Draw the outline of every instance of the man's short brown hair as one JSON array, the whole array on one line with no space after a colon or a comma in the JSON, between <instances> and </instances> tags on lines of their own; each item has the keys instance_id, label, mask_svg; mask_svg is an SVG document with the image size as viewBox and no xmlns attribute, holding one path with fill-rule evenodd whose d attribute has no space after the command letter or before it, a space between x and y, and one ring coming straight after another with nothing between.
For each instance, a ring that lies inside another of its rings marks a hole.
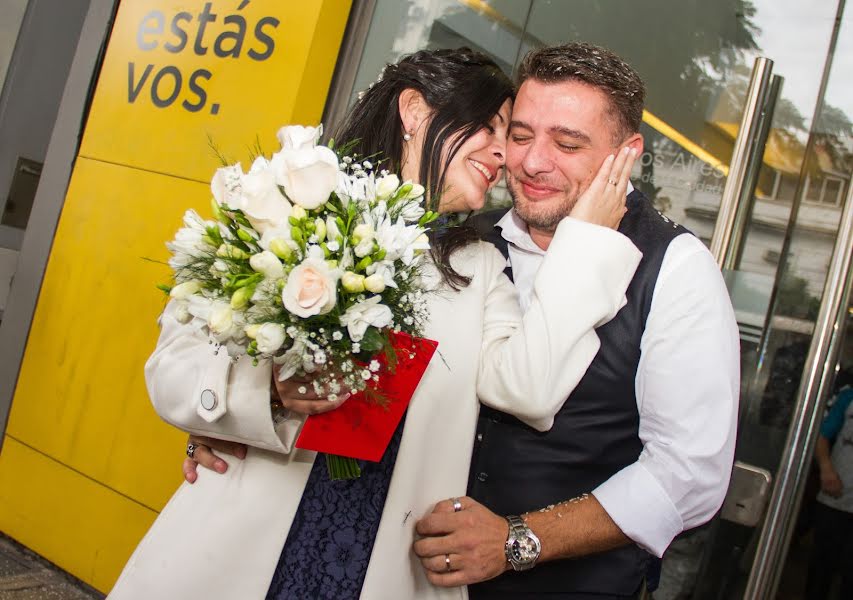
<instances>
[{"instance_id":1,"label":"man's short brown hair","mask_svg":"<svg viewBox=\"0 0 853 600\"><path fill-rule=\"evenodd\" d=\"M576 80L601 90L609 100L608 116L614 119L615 146L631 135L638 132L642 121L645 93L644 83L634 69L618 56L605 48L586 43L569 43L561 45L545 47L531 51L523 58L518 71L517 80L519 87L526 79L532 79L545 83L556 83Z\"/></svg>"}]
</instances>

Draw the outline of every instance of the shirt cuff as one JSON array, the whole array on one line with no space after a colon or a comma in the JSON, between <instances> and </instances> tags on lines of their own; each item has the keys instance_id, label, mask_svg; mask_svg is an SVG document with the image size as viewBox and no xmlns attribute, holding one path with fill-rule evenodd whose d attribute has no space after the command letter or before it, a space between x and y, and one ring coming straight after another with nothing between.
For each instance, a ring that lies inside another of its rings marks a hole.
<instances>
[{"instance_id":1,"label":"shirt cuff","mask_svg":"<svg viewBox=\"0 0 853 600\"><path fill-rule=\"evenodd\" d=\"M661 557L674 537L682 532L683 526L682 518L671 500L659 483L641 463L633 463L615 474L591 492L611 518L626 536L630 538L641 547L656 556Z\"/></svg>"}]
</instances>

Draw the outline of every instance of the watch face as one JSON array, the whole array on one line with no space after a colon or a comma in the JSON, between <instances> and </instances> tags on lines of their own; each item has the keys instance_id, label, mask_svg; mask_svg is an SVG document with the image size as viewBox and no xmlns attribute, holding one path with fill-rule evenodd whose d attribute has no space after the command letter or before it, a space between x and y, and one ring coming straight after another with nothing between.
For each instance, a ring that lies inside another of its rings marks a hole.
<instances>
[{"instance_id":1,"label":"watch face","mask_svg":"<svg viewBox=\"0 0 853 600\"><path fill-rule=\"evenodd\" d=\"M532 561L538 556L539 548L537 543L532 539L528 537L514 539L511 548L511 553L514 560L521 563Z\"/></svg>"}]
</instances>

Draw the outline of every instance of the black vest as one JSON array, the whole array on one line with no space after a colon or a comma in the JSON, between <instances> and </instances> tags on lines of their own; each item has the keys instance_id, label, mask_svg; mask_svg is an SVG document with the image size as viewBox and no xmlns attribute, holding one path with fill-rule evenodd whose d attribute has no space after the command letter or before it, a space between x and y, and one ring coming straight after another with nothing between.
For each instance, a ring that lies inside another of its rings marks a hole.
<instances>
[{"instance_id":1,"label":"black vest","mask_svg":"<svg viewBox=\"0 0 853 600\"><path fill-rule=\"evenodd\" d=\"M553 427L547 432L536 431L512 416L481 406L467 493L499 515L513 515L535 510L587 493L637 459L643 447L638 435L639 419L634 383L640 357L640 344L660 267L670 241L687 230L662 216L642 193L635 191L627 197L627 212L618 229L644 254L626 293L627 303L611 321L596 330L602 346L582 379L556 416ZM642 582L650 555L634 544L581 558L543 563L524 573L508 572L498 578L470 587L473 598L502 597L516 593L537 594L633 594ZM500 211L477 216L473 222L483 237L508 257L507 243L494 225L501 215Z\"/></svg>"}]
</instances>

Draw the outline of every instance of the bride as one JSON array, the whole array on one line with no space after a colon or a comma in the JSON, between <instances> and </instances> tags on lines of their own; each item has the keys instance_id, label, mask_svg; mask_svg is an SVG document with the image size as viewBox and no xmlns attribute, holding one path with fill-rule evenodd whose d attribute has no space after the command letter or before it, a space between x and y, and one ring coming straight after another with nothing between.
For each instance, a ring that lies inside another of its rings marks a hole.
<instances>
[{"instance_id":1,"label":"bride","mask_svg":"<svg viewBox=\"0 0 853 600\"><path fill-rule=\"evenodd\" d=\"M570 215L560 225L537 278L532 306L522 318L502 255L465 226L442 229L432 240L430 319L424 335L440 344L381 463L364 463L360 479L330 482L323 460L293 446L304 413L336 405L300 392L296 382L276 382L270 364L231 363L225 352L214 354L204 329L179 325L169 304L161 317L161 337L144 370L149 392L158 414L190 433L197 458L205 464L228 463L227 474L204 470L177 491L133 554L109 597L116 600L137 599L434 598L467 598L466 588L433 588L412 551L415 523L440 500L465 494L479 401L514 415L540 430L548 429L557 410L584 373L599 348L594 328L612 318L624 303L624 295L641 255L629 240L615 231L621 218L633 156L609 157ZM426 187L441 213L465 212L483 207L486 192L500 178L514 90L510 81L489 58L467 49L417 52L386 68L381 79L362 95L335 139L359 141L355 151L364 157L382 153L386 168ZM210 390L227 401L228 413L212 424L196 416L201 393ZM249 445L244 460L214 457L210 448L222 447L217 439ZM270 395L287 410L270 408ZM619 185L604 185L609 177Z\"/></svg>"}]
</instances>

